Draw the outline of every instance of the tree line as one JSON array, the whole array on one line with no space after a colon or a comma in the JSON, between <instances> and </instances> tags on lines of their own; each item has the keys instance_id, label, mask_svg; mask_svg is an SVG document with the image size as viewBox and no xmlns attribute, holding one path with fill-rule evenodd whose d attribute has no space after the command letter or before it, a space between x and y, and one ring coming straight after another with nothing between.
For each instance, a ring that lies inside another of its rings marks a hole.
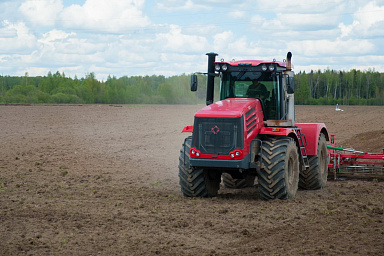
<instances>
[{"instance_id":1,"label":"tree line","mask_svg":"<svg viewBox=\"0 0 384 256\"><path fill-rule=\"evenodd\" d=\"M198 92L190 92L190 75L183 74L176 76L166 77L162 75L121 77L109 76L105 82L97 80L94 73L87 74L84 78L76 78L66 77L64 73L57 72L53 74L49 72L47 76L29 77L27 73L23 76L1 76L0 103L17 104L188 104L205 103L206 87L206 76L200 74ZM295 75L295 103L303 105L332 105L337 103L341 105L384 105L384 74L371 69L367 71L352 70L348 71L336 71L327 69L323 71L300 72ZM215 95L217 100L219 94L219 82L216 78Z\"/></svg>"},{"instance_id":2,"label":"tree line","mask_svg":"<svg viewBox=\"0 0 384 256\"><path fill-rule=\"evenodd\" d=\"M312 71L308 73L300 72L295 75L295 104L311 105L315 104L324 105L342 104L343 105L384 105L384 73L377 72L373 69L369 69L366 71L362 71L354 69L347 72L343 71L337 71L328 69L323 71Z\"/></svg>"},{"instance_id":3,"label":"tree line","mask_svg":"<svg viewBox=\"0 0 384 256\"><path fill-rule=\"evenodd\" d=\"M196 93L190 91L190 76L184 74L179 76L165 77L160 75L123 77L119 78L109 76L106 81L100 81L96 79L94 73L87 74L84 78L74 78L66 77L64 73L57 72L53 74L50 71L47 76L29 77L28 74L22 77L12 76L2 76L0 82L1 86L0 90L0 103L19 104L193 104L202 102L205 95L205 83L206 78L202 75L199 91Z\"/></svg>"}]
</instances>

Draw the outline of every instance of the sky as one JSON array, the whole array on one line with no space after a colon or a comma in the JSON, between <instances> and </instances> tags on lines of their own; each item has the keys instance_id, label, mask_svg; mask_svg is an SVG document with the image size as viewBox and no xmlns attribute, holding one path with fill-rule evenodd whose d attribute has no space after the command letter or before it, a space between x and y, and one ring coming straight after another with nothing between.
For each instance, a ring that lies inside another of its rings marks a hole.
<instances>
[{"instance_id":1,"label":"sky","mask_svg":"<svg viewBox=\"0 0 384 256\"><path fill-rule=\"evenodd\" d=\"M109 77L160 75L169 76L207 71L207 52L219 53L217 60L225 59L225 61L246 59L283 60L289 50L293 53L292 61L295 72L327 69L348 71L352 69L384 71L384 8L384 0L371 1L367 0L308 0L304 1L214 0L46 0L0 0L0 74L14 76L45 76L50 72L64 72L67 77L84 77L92 71L98 80L105 80Z\"/></svg>"}]
</instances>

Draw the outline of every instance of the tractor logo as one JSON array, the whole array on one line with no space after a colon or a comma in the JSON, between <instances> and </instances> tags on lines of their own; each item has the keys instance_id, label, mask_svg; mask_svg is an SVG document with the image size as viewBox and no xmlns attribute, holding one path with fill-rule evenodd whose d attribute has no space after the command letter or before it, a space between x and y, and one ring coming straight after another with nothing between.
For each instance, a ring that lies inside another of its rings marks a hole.
<instances>
[{"instance_id":1,"label":"tractor logo","mask_svg":"<svg viewBox=\"0 0 384 256\"><path fill-rule=\"evenodd\" d=\"M220 130L218 126L217 125L211 128L212 133L216 135L217 134L221 131Z\"/></svg>"}]
</instances>

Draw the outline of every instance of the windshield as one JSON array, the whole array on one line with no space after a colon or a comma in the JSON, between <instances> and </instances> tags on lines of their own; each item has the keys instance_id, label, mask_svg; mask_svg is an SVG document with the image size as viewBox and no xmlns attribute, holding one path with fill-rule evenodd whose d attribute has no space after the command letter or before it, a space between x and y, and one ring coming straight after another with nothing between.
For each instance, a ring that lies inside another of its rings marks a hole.
<instances>
[{"instance_id":1,"label":"windshield","mask_svg":"<svg viewBox=\"0 0 384 256\"><path fill-rule=\"evenodd\" d=\"M279 83L279 75L275 73L259 72L243 72L222 73L221 85L220 92L221 90L220 99L222 100L228 98L256 98L260 100L262 104L265 118L268 119L280 119L280 100L281 95Z\"/></svg>"}]
</instances>

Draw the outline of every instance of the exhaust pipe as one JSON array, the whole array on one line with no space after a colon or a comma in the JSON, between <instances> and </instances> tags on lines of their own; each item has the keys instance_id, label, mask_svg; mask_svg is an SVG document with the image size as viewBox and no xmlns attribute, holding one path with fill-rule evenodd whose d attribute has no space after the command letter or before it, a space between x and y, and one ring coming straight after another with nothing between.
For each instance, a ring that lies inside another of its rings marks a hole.
<instances>
[{"instance_id":1,"label":"exhaust pipe","mask_svg":"<svg viewBox=\"0 0 384 256\"><path fill-rule=\"evenodd\" d=\"M291 63L292 53L290 52L287 53L286 63L286 67L287 71L291 71L292 69L292 65Z\"/></svg>"},{"instance_id":2,"label":"exhaust pipe","mask_svg":"<svg viewBox=\"0 0 384 256\"><path fill-rule=\"evenodd\" d=\"M294 73L292 70L292 62L291 64L292 53L288 51L287 55L286 64L286 71L283 73L287 75L287 77L285 80L286 86L285 84L286 96L287 104L286 108L286 112L287 116L286 115L286 120L291 122L291 126L295 126L295 115L294 94L294 80L293 75L294 77Z\"/></svg>"},{"instance_id":3,"label":"exhaust pipe","mask_svg":"<svg viewBox=\"0 0 384 256\"><path fill-rule=\"evenodd\" d=\"M206 101L206 105L209 105L213 103L214 97L214 84L215 72L214 65L215 59L218 54L212 52L210 53L205 54L208 55L208 69L207 88Z\"/></svg>"}]
</instances>

